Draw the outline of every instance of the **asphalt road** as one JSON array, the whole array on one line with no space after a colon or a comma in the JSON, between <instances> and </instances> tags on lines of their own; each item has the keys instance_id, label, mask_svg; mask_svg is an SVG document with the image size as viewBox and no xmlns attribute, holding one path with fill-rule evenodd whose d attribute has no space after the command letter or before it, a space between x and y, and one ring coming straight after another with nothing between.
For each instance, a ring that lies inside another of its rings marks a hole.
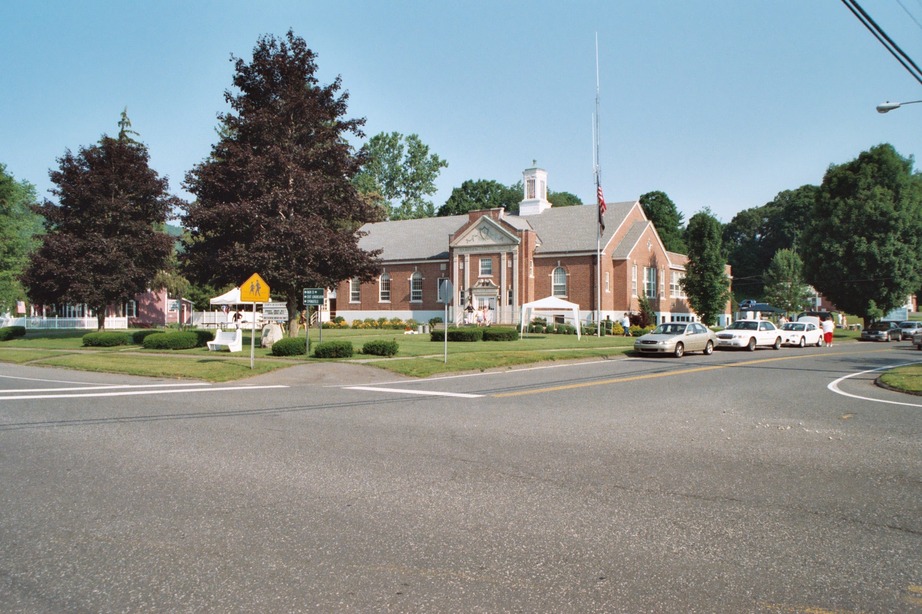
<instances>
[{"instance_id":1,"label":"asphalt road","mask_svg":"<svg viewBox=\"0 0 922 614\"><path fill-rule=\"evenodd\" d=\"M903 344L837 344L832 348L765 350L672 358L630 358L422 380L406 380L365 366L300 366L230 385L200 385L0 364L0 612L922 612L922 400L875 387L879 369L922 360L922 354Z\"/></svg>"}]
</instances>

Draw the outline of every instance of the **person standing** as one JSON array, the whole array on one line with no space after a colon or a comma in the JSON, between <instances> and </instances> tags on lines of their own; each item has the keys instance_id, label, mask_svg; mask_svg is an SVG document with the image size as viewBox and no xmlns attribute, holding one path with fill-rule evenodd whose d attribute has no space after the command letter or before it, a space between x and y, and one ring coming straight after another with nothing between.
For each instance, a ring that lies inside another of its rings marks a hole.
<instances>
[{"instance_id":1,"label":"person standing","mask_svg":"<svg viewBox=\"0 0 922 614\"><path fill-rule=\"evenodd\" d=\"M827 317L822 320L821 326L823 331L825 345L828 347L832 347L833 333L835 325L834 324L831 317Z\"/></svg>"},{"instance_id":2,"label":"person standing","mask_svg":"<svg viewBox=\"0 0 922 614\"><path fill-rule=\"evenodd\" d=\"M621 323L623 330L623 336L631 336L630 329L630 321L629 317L626 313L622 319Z\"/></svg>"}]
</instances>

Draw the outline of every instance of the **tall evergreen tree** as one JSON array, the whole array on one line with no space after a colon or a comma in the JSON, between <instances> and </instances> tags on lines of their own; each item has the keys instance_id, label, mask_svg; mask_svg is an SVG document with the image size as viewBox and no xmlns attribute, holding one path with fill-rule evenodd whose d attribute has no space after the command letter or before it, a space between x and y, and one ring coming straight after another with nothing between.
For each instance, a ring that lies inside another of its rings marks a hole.
<instances>
[{"instance_id":1,"label":"tall evergreen tree","mask_svg":"<svg viewBox=\"0 0 922 614\"><path fill-rule=\"evenodd\" d=\"M722 230L720 222L707 209L694 215L689 221L686 232L687 252L689 261L686 267L686 274L681 283L690 304L701 320L708 326L715 324L718 315L724 313L727 302L730 297L730 280L726 273L725 266L726 259L722 247L721 234Z\"/></svg>"},{"instance_id":2,"label":"tall evergreen tree","mask_svg":"<svg viewBox=\"0 0 922 614\"><path fill-rule=\"evenodd\" d=\"M149 167L149 154L144 145L121 133L116 139L104 135L97 145L80 149L77 156L68 151L59 160L59 170L50 172L50 179L57 187L51 190L60 203L45 202L37 208L43 216L46 233L22 277L31 301L44 304L85 304L95 311L99 330L104 329L107 306L126 302L149 287L157 271L165 268L172 249L172 239L162 230L170 210L180 202L168 194L168 182Z\"/></svg>"},{"instance_id":3,"label":"tall evergreen tree","mask_svg":"<svg viewBox=\"0 0 922 614\"><path fill-rule=\"evenodd\" d=\"M639 200L646 216L653 224L667 250L678 253L684 253L686 249L684 238L683 221L684 216L679 212L674 202L663 191L654 191L641 195Z\"/></svg>"},{"instance_id":4,"label":"tall evergreen tree","mask_svg":"<svg viewBox=\"0 0 922 614\"><path fill-rule=\"evenodd\" d=\"M6 169L6 165L0 164L0 312L15 311L16 302L26 300L26 293L19 280L20 276L27 264L30 252L38 245L42 226L42 218L33 210L36 203L36 194L34 186L26 181L17 181Z\"/></svg>"},{"instance_id":5,"label":"tall evergreen tree","mask_svg":"<svg viewBox=\"0 0 922 614\"><path fill-rule=\"evenodd\" d=\"M918 289L922 280L919 264L922 260L922 176L913 172L913 159L901 157L890 144L882 144L862 153L853 161L828 168L819 190L810 222L800 242L806 280L840 309L862 317L866 324L902 304L910 294Z\"/></svg>"},{"instance_id":6,"label":"tall evergreen tree","mask_svg":"<svg viewBox=\"0 0 922 614\"><path fill-rule=\"evenodd\" d=\"M345 278L372 279L380 269L375 254L358 249L360 225L381 219L373 204L360 197L352 181L365 160L349 145L348 136L362 137L363 119L346 119L348 93L341 93L341 79L322 86L317 79L316 55L290 30L282 41L270 35L259 39L249 63L235 57L233 84L237 91L224 94L233 111L220 115L221 137L209 157L186 175L185 186L197 199L187 206L182 220L189 232L181 258L188 277L197 282L215 285L240 284L255 271L264 278L273 292L283 296L288 306L290 334L296 333L303 287L331 287Z\"/></svg>"}]
</instances>

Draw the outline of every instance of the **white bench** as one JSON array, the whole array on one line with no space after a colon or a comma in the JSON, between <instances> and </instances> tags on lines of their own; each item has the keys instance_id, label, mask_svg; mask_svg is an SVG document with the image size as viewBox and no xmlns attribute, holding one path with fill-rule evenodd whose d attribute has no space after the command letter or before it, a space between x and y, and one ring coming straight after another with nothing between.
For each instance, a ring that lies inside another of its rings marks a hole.
<instances>
[{"instance_id":1,"label":"white bench","mask_svg":"<svg viewBox=\"0 0 922 614\"><path fill-rule=\"evenodd\" d=\"M237 352L242 351L242 330L238 329L234 331L228 331L218 330L214 340L207 342L209 351L216 351L222 348L226 348L230 352Z\"/></svg>"}]
</instances>

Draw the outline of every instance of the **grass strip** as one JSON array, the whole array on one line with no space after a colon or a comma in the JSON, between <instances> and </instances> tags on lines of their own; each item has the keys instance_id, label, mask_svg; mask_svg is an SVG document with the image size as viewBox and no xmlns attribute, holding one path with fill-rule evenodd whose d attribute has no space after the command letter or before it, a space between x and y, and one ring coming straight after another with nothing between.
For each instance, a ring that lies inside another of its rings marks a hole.
<instances>
[{"instance_id":1,"label":"grass strip","mask_svg":"<svg viewBox=\"0 0 922 614\"><path fill-rule=\"evenodd\" d=\"M911 394L922 395L922 365L907 365L909 366L898 367L888 371L881 375L879 379L883 384L892 389Z\"/></svg>"}]
</instances>

